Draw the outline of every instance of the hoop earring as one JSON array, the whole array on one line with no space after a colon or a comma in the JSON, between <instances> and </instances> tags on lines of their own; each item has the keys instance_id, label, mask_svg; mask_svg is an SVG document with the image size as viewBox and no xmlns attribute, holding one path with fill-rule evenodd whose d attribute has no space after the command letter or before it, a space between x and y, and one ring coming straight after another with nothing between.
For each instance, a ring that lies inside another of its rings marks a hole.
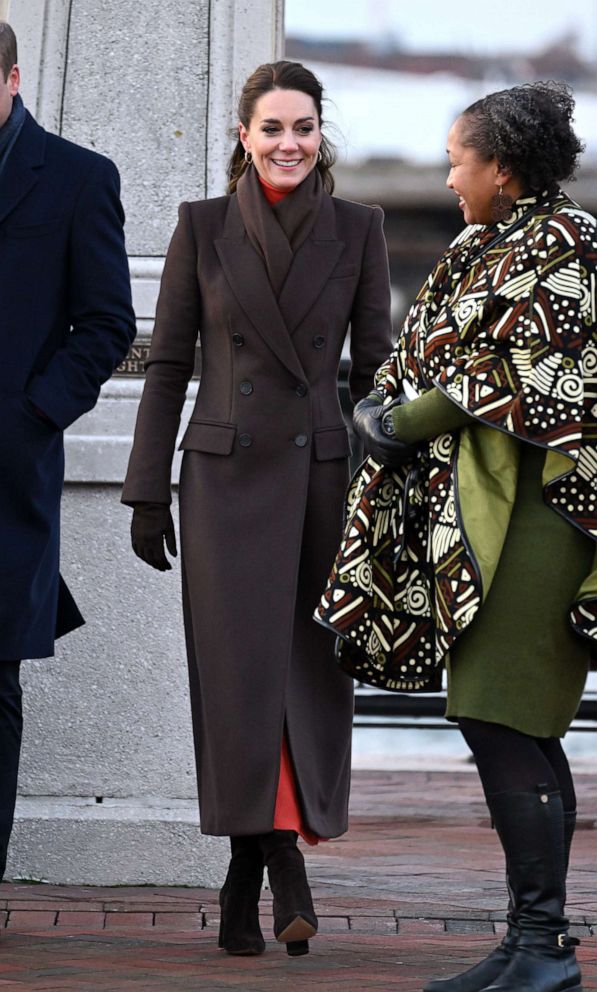
<instances>
[{"instance_id":1,"label":"hoop earring","mask_svg":"<svg viewBox=\"0 0 597 992\"><path fill-rule=\"evenodd\" d=\"M253 160L251 152L247 150L245 150L244 156L244 160L247 165L251 165Z\"/></svg>"},{"instance_id":2,"label":"hoop earring","mask_svg":"<svg viewBox=\"0 0 597 992\"><path fill-rule=\"evenodd\" d=\"M506 222L512 219L513 214L512 207L514 201L512 197L503 193L503 185L498 185L498 193L491 198L492 218L498 222Z\"/></svg>"},{"instance_id":3,"label":"hoop earring","mask_svg":"<svg viewBox=\"0 0 597 992\"><path fill-rule=\"evenodd\" d=\"M320 163L323 161L323 154L321 150L321 148L319 148L317 158L317 162Z\"/></svg>"}]
</instances>

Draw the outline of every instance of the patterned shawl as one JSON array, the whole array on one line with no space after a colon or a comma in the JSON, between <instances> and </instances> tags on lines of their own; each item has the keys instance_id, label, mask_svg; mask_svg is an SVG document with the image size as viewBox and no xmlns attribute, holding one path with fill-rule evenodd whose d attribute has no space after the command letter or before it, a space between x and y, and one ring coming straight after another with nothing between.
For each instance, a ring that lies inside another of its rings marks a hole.
<instances>
[{"instance_id":1,"label":"patterned shawl","mask_svg":"<svg viewBox=\"0 0 597 992\"><path fill-rule=\"evenodd\" d=\"M344 538L315 618L338 635L338 660L355 678L398 691L431 690L440 685L440 666L449 647L474 618L490 586L507 529L510 507L498 498L492 511L499 531L491 561L477 557L468 539L458 484L459 457L489 474L496 490L514 438L543 447L547 451L543 476L545 500L550 507L597 541L597 221L561 192L517 200L512 218L493 227L468 226L443 255L422 288L405 321L395 350L376 375L376 386L389 404L398 394L405 379L420 393L435 385L475 419L474 427L440 435L422 445L416 464L394 472L367 458L350 486ZM571 610L570 621L579 634L597 640L597 558L594 572L583 585Z\"/></svg>"}]
</instances>

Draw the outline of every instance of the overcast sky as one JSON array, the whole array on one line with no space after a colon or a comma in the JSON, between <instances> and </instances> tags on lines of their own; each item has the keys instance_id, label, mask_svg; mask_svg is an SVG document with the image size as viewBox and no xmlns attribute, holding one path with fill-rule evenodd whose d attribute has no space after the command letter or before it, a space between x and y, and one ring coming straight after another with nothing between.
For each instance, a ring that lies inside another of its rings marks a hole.
<instances>
[{"instance_id":1,"label":"overcast sky","mask_svg":"<svg viewBox=\"0 0 597 992\"><path fill-rule=\"evenodd\" d=\"M597 61L597 0L499 0L499 4L490 0L338 0L286 0L286 33L323 37L353 37L374 36L387 40L392 35L407 47L422 50L463 50L473 53L488 51L530 51L558 40L563 34L573 31L579 36L579 53L592 61Z\"/></svg>"}]
</instances>

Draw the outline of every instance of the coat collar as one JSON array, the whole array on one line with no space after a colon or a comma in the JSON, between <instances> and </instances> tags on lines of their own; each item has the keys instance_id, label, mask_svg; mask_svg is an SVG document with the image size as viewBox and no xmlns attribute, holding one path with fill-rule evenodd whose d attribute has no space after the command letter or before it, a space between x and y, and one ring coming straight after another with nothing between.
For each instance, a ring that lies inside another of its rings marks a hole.
<instances>
[{"instance_id":1,"label":"coat collar","mask_svg":"<svg viewBox=\"0 0 597 992\"><path fill-rule=\"evenodd\" d=\"M305 375L293 344L291 336L314 304L340 256L345 244L337 240L333 200L327 193L323 195L322 206L311 233L296 254L279 299L275 298L262 260L248 240L235 194L230 197L226 216L223 237L215 240L215 247L232 290L251 321L280 361L302 382Z\"/></svg>"},{"instance_id":2,"label":"coat collar","mask_svg":"<svg viewBox=\"0 0 597 992\"><path fill-rule=\"evenodd\" d=\"M37 183L39 178L38 170L44 163L45 155L46 133L28 113L19 136L7 160L0 183L0 225Z\"/></svg>"}]
</instances>

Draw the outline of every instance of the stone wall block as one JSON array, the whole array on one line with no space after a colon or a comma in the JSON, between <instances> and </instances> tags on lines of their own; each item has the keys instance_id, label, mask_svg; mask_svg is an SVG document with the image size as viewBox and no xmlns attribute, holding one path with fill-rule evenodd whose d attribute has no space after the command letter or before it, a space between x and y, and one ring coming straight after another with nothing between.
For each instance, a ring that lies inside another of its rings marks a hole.
<instances>
[{"instance_id":1,"label":"stone wall block","mask_svg":"<svg viewBox=\"0 0 597 992\"><path fill-rule=\"evenodd\" d=\"M205 115L208 87L209 38L209 10L207 2L188 3L183 0L149 0L136 4L124 4L119 0L73 0L70 21L68 59L63 100L62 135L109 155L118 165L122 179L123 200L127 216L127 248L130 255L164 255L176 220L179 201L203 197L205 186L206 125Z\"/></svg>"}]
</instances>

